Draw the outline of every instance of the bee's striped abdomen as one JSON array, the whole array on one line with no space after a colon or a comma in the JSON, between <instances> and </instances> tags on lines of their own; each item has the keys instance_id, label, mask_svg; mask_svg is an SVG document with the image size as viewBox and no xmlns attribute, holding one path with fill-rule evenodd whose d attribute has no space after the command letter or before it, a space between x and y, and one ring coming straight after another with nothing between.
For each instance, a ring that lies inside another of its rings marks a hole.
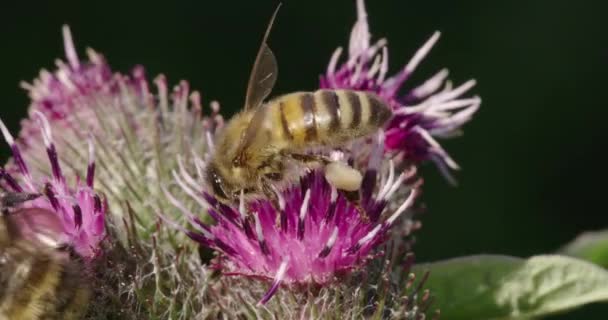
<instances>
[{"instance_id":1,"label":"bee's striped abdomen","mask_svg":"<svg viewBox=\"0 0 608 320\"><path fill-rule=\"evenodd\" d=\"M0 319L57 320L66 320L79 319L85 310L89 299L89 289L81 276L79 266L64 258L56 255L52 252L46 252L28 244L20 243L12 247L8 248L6 253L10 256L7 263L0 268L0 273L7 273L2 280L3 287L0 291Z\"/></svg>"},{"instance_id":2,"label":"bee's striped abdomen","mask_svg":"<svg viewBox=\"0 0 608 320\"><path fill-rule=\"evenodd\" d=\"M355 139L372 133L383 126L392 114L390 107L379 99L378 97L371 93L349 90L318 90L314 94L319 105L316 118L324 120L316 122L320 131L323 132L324 140L324 144L331 144L342 143L348 140Z\"/></svg>"},{"instance_id":3,"label":"bee's striped abdomen","mask_svg":"<svg viewBox=\"0 0 608 320\"><path fill-rule=\"evenodd\" d=\"M58 275L60 271L60 267L45 255L35 256L24 256L22 261L16 256L16 263L14 272L14 276L10 278L7 287L9 288L0 305L0 314L7 316L10 319L38 319L49 306L45 306L45 301L53 298L58 282Z\"/></svg>"},{"instance_id":4,"label":"bee's striped abdomen","mask_svg":"<svg viewBox=\"0 0 608 320\"><path fill-rule=\"evenodd\" d=\"M348 90L321 90L314 92L301 92L285 95L271 102L279 121L271 122L280 126L280 128L274 129L275 133L289 144L292 148L301 148L316 145L335 145L373 133L389 119L392 113L390 107L381 101L378 97L371 93Z\"/></svg>"},{"instance_id":5,"label":"bee's striped abdomen","mask_svg":"<svg viewBox=\"0 0 608 320\"><path fill-rule=\"evenodd\" d=\"M278 110L281 121L280 122L284 138L289 141L292 146L303 146L317 140L316 105L312 93L294 93L282 97L278 99Z\"/></svg>"}]
</instances>

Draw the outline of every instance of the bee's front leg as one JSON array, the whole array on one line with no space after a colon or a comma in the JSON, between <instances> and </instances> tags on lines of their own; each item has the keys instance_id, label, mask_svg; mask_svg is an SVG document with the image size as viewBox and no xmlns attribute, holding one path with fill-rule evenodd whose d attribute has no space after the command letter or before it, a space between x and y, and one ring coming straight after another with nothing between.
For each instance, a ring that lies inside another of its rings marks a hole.
<instances>
[{"instance_id":1,"label":"bee's front leg","mask_svg":"<svg viewBox=\"0 0 608 320\"><path fill-rule=\"evenodd\" d=\"M5 211L24 202L36 199L42 195L38 193L14 192L0 192L0 210Z\"/></svg>"},{"instance_id":2,"label":"bee's front leg","mask_svg":"<svg viewBox=\"0 0 608 320\"><path fill-rule=\"evenodd\" d=\"M290 158L297 161L302 162L307 164L314 163L322 165L326 165L333 161L327 157L322 155L314 154L303 154L287 152L283 152L282 155Z\"/></svg>"},{"instance_id":3,"label":"bee's front leg","mask_svg":"<svg viewBox=\"0 0 608 320\"><path fill-rule=\"evenodd\" d=\"M360 190L352 191L337 189L339 193L343 195L346 199L357 211L364 222L369 222L369 216L368 216L366 211L361 204L360 197Z\"/></svg>"},{"instance_id":4,"label":"bee's front leg","mask_svg":"<svg viewBox=\"0 0 608 320\"><path fill-rule=\"evenodd\" d=\"M276 223L278 227L280 224L280 217L282 213L278 196L273 188L271 184L272 180L278 181L282 179L282 174L278 173L273 173L271 174L266 174L264 178L260 180L261 189L266 198L269 200L276 213ZM268 176L271 175L273 176L271 177L276 179L272 179Z\"/></svg>"}]
</instances>

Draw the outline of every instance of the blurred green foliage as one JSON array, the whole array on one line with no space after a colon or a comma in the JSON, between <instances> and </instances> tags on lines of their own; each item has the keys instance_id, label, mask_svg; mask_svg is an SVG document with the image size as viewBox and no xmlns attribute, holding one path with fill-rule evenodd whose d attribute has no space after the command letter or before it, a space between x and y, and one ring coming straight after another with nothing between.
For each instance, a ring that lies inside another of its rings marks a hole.
<instances>
[{"instance_id":1,"label":"blurred green foliage","mask_svg":"<svg viewBox=\"0 0 608 320\"><path fill-rule=\"evenodd\" d=\"M441 40L410 81L416 85L441 68L448 67L456 83L475 77L479 84L475 90L483 99L482 109L471 124L465 126L465 136L443 144L465 170L456 174L461 184L456 188L449 186L430 164L423 171L426 181L424 200L429 208L421 219L425 227L418 234L416 252L420 262L469 254L490 253L523 256L554 251L583 231L608 227L604 196L607 131L605 123L608 110L603 90L608 69L608 35L605 22L608 3L600 1L500 1L465 0L461 1L368 1L371 29L375 37L388 36L392 71L396 71L435 30L443 31ZM18 86L19 80L31 80L41 67L52 68L54 59L63 56L60 27L64 23L70 24L80 53L88 45L105 54L116 71L126 72L135 64L144 64L150 77L162 72L174 83L181 79L189 80L192 87L201 91L204 100L216 99L221 102L225 114L231 114L242 105L245 83L260 38L276 1L162 1L79 1L32 2L9 2L0 4L0 34L3 44L0 54L0 94L3 100L0 115L14 133L18 131L18 120L26 114L27 96ZM269 42L279 59L280 73L275 93L316 89L318 73L323 72L335 47L346 44L355 16L354 1L284 1ZM608 312L606 306L596 306L575 312L576 318L592 319L592 315ZM8 148L2 147L2 157L6 159Z\"/></svg>"}]
</instances>

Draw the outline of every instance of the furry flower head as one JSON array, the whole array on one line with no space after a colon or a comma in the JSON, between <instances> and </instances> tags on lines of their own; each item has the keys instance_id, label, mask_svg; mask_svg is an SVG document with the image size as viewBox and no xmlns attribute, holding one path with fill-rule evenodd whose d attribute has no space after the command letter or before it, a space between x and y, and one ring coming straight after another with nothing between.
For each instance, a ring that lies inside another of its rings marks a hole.
<instances>
[{"instance_id":1,"label":"furry flower head","mask_svg":"<svg viewBox=\"0 0 608 320\"><path fill-rule=\"evenodd\" d=\"M92 143L89 147L90 160L87 166L85 181L77 180L73 186L69 184L58 161L57 151L53 142L49 123L44 115L37 113L38 123L41 128L42 136L48 157L48 162L52 173L48 176L32 174L18 146L4 124L0 120L0 129L7 143L11 146L15 168L13 173L0 168L1 188L13 192L36 194L39 193L45 195L31 201L24 202L20 207L26 209L41 209L39 210L23 210L18 213L25 216L19 219L23 225L18 226L21 230L26 232L25 236L38 237L36 225L52 221L58 222L47 225L56 237L52 241L58 244L68 245L73 248L75 252L87 260L95 258L100 252L100 242L105 238L105 222L106 204L93 190L95 171L94 153Z\"/></svg>"},{"instance_id":2,"label":"furry flower head","mask_svg":"<svg viewBox=\"0 0 608 320\"><path fill-rule=\"evenodd\" d=\"M406 229L400 236L407 236L416 226L407 214L419 192L417 183L412 183L417 170L412 167L397 175L392 162L382 160L383 156L382 147L383 140L379 139L376 144L359 146L373 154L367 161L355 163L365 174L361 203L364 211L363 215L348 200L326 181L321 171L314 171L304 176L299 183L281 191L276 191L280 206L276 210L268 199L262 199L246 206L243 198L238 209L221 203L205 191L205 186L197 184L194 178L184 170L176 178L177 183L203 206L217 224L210 226L203 223L168 192L167 197L190 219L193 231L182 229L194 240L223 254L217 265L227 274L274 280L270 289L260 302L266 303L281 284L325 284L335 281L341 274L350 272L362 266L374 256L375 249L387 239L391 229L401 218L405 219Z\"/></svg>"}]
</instances>

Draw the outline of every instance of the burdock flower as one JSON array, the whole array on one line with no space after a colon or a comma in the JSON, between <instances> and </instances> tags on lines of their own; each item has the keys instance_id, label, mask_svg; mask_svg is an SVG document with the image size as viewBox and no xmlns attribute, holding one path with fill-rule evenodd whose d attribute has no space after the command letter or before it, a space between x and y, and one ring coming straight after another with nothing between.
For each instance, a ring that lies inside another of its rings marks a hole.
<instances>
[{"instance_id":1,"label":"burdock flower","mask_svg":"<svg viewBox=\"0 0 608 320\"><path fill-rule=\"evenodd\" d=\"M53 229L48 231L58 238L50 239L44 239L62 245L68 245L78 254L86 260L93 260L100 252L100 243L105 237L105 224L106 204L93 190L95 171L95 166L93 146L89 145L90 158L86 168L86 174L84 182L77 178L72 186L67 180L58 161L58 157L48 122L45 116L38 112L37 119L43 135L38 138L43 140L51 169L50 176L37 175L32 174L18 146L4 124L0 120L0 129L6 141L12 149L13 160L16 167L14 172L10 173L4 169L0 169L1 184L2 189L14 192L34 194L42 194L42 196L30 201L22 203L20 208L29 209L40 209L21 211L20 223L19 228L25 237L40 237L36 232L40 226ZM50 213L56 217L52 219L44 216ZM51 221L60 221L60 225L48 223Z\"/></svg>"},{"instance_id":2,"label":"burdock flower","mask_svg":"<svg viewBox=\"0 0 608 320\"><path fill-rule=\"evenodd\" d=\"M136 66L131 73L126 75L114 72L103 55L92 49L87 50L87 59L82 59L78 56L69 27L63 26L63 38L66 61L57 60L57 69L52 71L42 70L37 78L29 83L21 83L30 96L29 117L22 120L20 132L15 142L25 157L32 160L31 171L44 174L50 171L46 160L46 145L40 140L41 130L37 114L43 114L56 135L54 143L58 151L58 162L71 169L89 157L87 141L95 142L94 158L98 159L97 178L97 188L107 196L110 211L120 220L130 211L138 215L137 223L143 228L144 237L155 230L156 212L170 206L161 201L153 201L162 195L160 186L163 179L171 179L171 171L177 167L176 157L178 153L187 162L191 153L206 149L206 132L222 121L218 114L219 105L212 102L211 117L202 117L200 93L190 90L187 81L182 81L171 91L164 76L159 75L152 84L147 80L143 66ZM15 164L12 160L6 168L10 173L15 169ZM73 170L65 173L71 175Z\"/></svg>"},{"instance_id":3,"label":"burdock flower","mask_svg":"<svg viewBox=\"0 0 608 320\"><path fill-rule=\"evenodd\" d=\"M481 104L480 97L462 98L465 93L475 85L475 80L470 80L453 89L451 82L447 81L448 71L443 69L422 84L407 91L402 90L403 86L437 41L441 33L435 32L427 42L418 50L407 64L395 75L387 77L388 67L388 51L386 39L381 39L371 45L367 14L363 0L357 0L358 18L351 32L349 47L348 58L344 63L339 64L342 48L338 48L333 54L326 72L320 79L320 88L347 88L374 92L387 101L393 108L395 116L387 127L385 145L387 150L395 152L406 162L417 163L428 160L433 161L448 179L452 180L449 169L459 169L458 165L433 137L443 138L458 135L463 124L469 121Z\"/></svg>"},{"instance_id":4,"label":"burdock flower","mask_svg":"<svg viewBox=\"0 0 608 320\"><path fill-rule=\"evenodd\" d=\"M103 125L96 120L94 107L91 103L93 99L103 95L107 96L116 95L119 90L119 85L104 57L91 49L88 50L89 61L81 61L77 55L69 28L65 25L63 29L64 47L67 63L57 59L57 69L53 72L44 69L40 71L39 77L30 83L22 82L21 86L28 91L31 102L28 118L22 120L18 143L24 148L40 146L39 139L39 127L37 121L34 117L35 113L42 113L53 125L56 130L70 129L79 131L90 126L97 127Z\"/></svg>"},{"instance_id":5,"label":"burdock flower","mask_svg":"<svg viewBox=\"0 0 608 320\"><path fill-rule=\"evenodd\" d=\"M379 253L374 249L389 238L391 228L395 225L400 217L404 219L406 225L400 235L405 237L418 226L405 213L411 208L418 193L419 182L415 182L416 169L412 166L397 176L392 162L383 160L383 141L380 137L375 144L364 146L373 150L372 155L365 163L354 162L365 174L361 203L364 211L364 216L342 195L333 187L328 184L322 172L313 171L302 177L299 183L280 191L275 190L279 198L279 212L274 208L268 200L262 199L246 205L242 198L238 209L223 204L207 193L205 185L200 185L183 169L175 175L176 181L184 190L206 209L217 223L210 226L204 223L167 192L167 196L190 220L193 231L182 229L194 240L223 254L216 264L227 275L237 275L272 280L270 288L259 303L265 304L282 284L293 285L326 285L336 281L341 274L348 273L364 265ZM199 159L197 171L203 172L204 161ZM178 228L178 224L168 221Z\"/></svg>"}]
</instances>

